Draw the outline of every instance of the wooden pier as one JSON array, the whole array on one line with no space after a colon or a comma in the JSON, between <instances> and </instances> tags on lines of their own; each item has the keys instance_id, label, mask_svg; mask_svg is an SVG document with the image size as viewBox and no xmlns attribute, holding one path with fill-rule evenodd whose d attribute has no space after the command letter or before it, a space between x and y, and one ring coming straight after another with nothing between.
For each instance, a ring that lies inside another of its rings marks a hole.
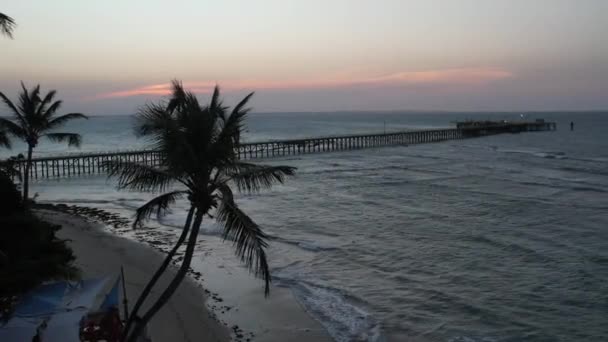
<instances>
[{"instance_id":1,"label":"wooden pier","mask_svg":"<svg viewBox=\"0 0 608 342\"><path fill-rule=\"evenodd\" d=\"M515 133L535 131L551 131L556 129L555 123L538 120L534 122L462 122L457 124L457 128L409 131L389 133L335 136L299 139L269 141L241 144L236 151L240 160L246 160L338 151L343 151L397 145L406 145L437 142L506 133ZM161 157L158 151L143 150L137 151L106 153L91 153L75 154L37 158L33 159L30 174L30 179L68 177L104 173L103 164L108 161L117 162L136 162L158 167ZM16 161L16 168L22 175L25 168L25 159Z\"/></svg>"}]
</instances>

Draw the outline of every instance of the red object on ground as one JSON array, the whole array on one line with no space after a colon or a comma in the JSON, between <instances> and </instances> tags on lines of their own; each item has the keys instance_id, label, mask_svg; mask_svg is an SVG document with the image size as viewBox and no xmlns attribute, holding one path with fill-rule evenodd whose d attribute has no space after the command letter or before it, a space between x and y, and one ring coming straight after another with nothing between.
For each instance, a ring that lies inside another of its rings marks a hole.
<instances>
[{"instance_id":1,"label":"red object on ground","mask_svg":"<svg viewBox=\"0 0 608 342\"><path fill-rule=\"evenodd\" d=\"M123 324L120 318L119 313L117 308L112 308L106 311L91 313L84 317L80 324L80 340L93 342L102 340L110 342L119 342L123 328Z\"/></svg>"}]
</instances>

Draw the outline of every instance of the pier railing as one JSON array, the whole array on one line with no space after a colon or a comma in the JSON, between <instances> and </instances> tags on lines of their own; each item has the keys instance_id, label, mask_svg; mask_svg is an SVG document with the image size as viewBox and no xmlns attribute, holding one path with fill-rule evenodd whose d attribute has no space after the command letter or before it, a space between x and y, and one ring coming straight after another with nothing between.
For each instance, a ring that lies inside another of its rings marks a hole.
<instances>
[{"instance_id":1,"label":"pier railing","mask_svg":"<svg viewBox=\"0 0 608 342\"><path fill-rule=\"evenodd\" d=\"M515 133L531 131L544 131L557 129L555 123L541 121L531 122L497 123L478 125L471 123L459 123L457 128L409 131L375 134L369 134L334 136L246 143L239 145L236 151L239 159L246 160L338 151L343 151L397 145L406 145L437 142L504 133ZM33 159L29 177L33 179L44 178L67 177L103 173L105 170L103 166L105 162L135 162L153 166L159 166L161 159L159 151L149 150L107 153L87 153L45 157ZM14 165L22 176L25 171L25 160L20 159Z\"/></svg>"}]
</instances>

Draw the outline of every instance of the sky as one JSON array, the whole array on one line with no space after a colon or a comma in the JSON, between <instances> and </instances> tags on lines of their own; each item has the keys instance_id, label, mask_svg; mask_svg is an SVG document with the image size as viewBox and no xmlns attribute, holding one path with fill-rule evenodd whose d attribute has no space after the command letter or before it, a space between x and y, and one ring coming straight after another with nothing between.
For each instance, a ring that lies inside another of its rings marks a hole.
<instances>
[{"instance_id":1,"label":"sky","mask_svg":"<svg viewBox=\"0 0 608 342\"><path fill-rule=\"evenodd\" d=\"M608 106L608 1L600 0L282 0L163 1L1 0L0 11L14 18L18 25L13 40L0 36L0 92L15 97L22 81L30 86L40 83L44 90L56 89L66 111L78 111L93 115L130 114L143 104L166 97L170 80L178 79L204 99L215 84L219 84L228 103L233 103L251 91L256 93L251 103L255 111L266 112L426 110L431 111L487 111L606 110Z\"/></svg>"}]
</instances>

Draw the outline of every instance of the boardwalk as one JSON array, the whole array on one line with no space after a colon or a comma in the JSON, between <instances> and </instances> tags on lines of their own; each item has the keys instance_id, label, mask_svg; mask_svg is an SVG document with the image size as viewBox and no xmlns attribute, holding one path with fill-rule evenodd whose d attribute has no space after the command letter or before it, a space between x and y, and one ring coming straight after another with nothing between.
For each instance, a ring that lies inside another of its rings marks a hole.
<instances>
[{"instance_id":1,"label":"boardwalk","mask_svg":"<svg viewBox=\"0 0 608 342\"><path fill-rule=\"evenodd\" d=\"M488 122L468 122L458 123L457 128L398 132L390 133L337 136L271 141L241 144L236 152L241 160L248 160L337 151L343 151L397 145L406 145L437 142L505 133L514 133L534 131L548 131L557 129L555 123L540 121L533 122L518 122L514 123ZM30 175L32 179L76 176L103 173L103 164L108 161L119 162L136 162L154 166L158 166L161 159L158 151L138 151L107 153L91 153L39 158L33 159ZM17 168L23 175L25 162L21 161L17 163Z\"/></svg>"}]
</instances>

